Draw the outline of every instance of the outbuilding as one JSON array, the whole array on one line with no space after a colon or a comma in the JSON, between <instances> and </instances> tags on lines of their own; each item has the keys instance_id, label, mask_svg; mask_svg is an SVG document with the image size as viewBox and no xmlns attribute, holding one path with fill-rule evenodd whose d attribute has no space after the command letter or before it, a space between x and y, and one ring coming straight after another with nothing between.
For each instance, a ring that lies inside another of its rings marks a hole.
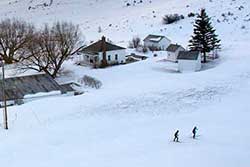
<instances>
[{"instance_id":1,"label":"outbuilding","mask_svg":"<svg viewBox=\"0 0 250 167\"><path fill-rule=\"evenodd\" d=\"M144 46L148 48L156 49L161 50L166 50L169 45L171 44L171 40L164 36L160 35L149 35L142 41L144 42Z\"/></svg>"},{"instance_id":2,"label":"outbuilding","mask_svg":"<svg viewBox=\"0 0 250 167\"><path fill-rule=\"evenodd\" d=\"M65 89L55 81L52 77L47 74L35 74L37 75L32 75L22 76L7 78L5 80L5 94L3 94L3 91L0 91L0 107L2 107L4 103L5 99L8 106L13 105L23 104L26 101L52 96L59 96L63 94L72 95L74 94L75 90L73 89ZM2 87L3 82L0 82L0 87Z\"/></svg>"},{"instance_id":3,"label":"outbuilding","mask_svg":"<svg viewBox=\"0 0 250 167\"><path fill-rule=\"evenodd\" d=\"M198 51L180 51L177 58L178 62L178 71L183 72L195 72L201 70L201 53Z\"/></svg>"},{"instance_id":4,"label":"outbuilding","mask_svg":"<svg viewBox=\"0 0 250 167\"><path fill-rule=\"evenodd\" d=\"M173 62L177 62L177 58L180 51L185 51L185 50L181 45L175 44L170 44L168 48L167 47L168 56L167 60L168 58L168 60Z\"/></svg>"}]
</instances>

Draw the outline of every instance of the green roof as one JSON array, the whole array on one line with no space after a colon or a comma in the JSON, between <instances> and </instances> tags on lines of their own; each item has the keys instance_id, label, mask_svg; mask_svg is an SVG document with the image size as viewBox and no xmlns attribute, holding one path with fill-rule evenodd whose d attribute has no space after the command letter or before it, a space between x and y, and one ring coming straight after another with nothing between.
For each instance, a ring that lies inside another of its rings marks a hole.
<instances>
[{"instance_id":1,"label":"green roof","mask_svg":"<svg viewBox=\"0 0 250 167\"><path fill-rule=\"evenodd\" d=\"M180 60L197 60L199 56L200 52L198 51L180 51L178 56L177 59Z\"/></svg>"}]
</instances>

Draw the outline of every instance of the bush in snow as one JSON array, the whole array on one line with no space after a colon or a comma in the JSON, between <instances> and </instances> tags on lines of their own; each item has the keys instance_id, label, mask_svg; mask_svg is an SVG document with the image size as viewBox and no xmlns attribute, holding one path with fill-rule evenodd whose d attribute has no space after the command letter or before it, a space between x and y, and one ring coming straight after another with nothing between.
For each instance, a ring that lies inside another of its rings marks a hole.
<instances>
[{"instance_id":1,"label":"bush in snow","mask_svg":"<svg viewBox=\"0 0 250 167\"><path fill-rule=\"evenodd\" d=\"M173 14L168 14L170 15L166 15L164 16L162 22L163 20L163 24L171 24L178 21L185 18L184 17L183 15Z\"/></svg>"},{"instance_id":2,"label":"bush in snow","mask_svg":"<svg viewBox=\"0 0 250 167\"><path fill-rule=\"evenodd\" d=\"M88 87L99 89L102 85L101 81L98 80L90 76L86 75L84 75L84 76L81 80L80 78L80 83L83 84Z\"/></svg>"},{"instance_id":3,"label":"bush in snow","mask_svg":"<svg viewBox=\"0 0 250 167\"><path fill-rule=\"evenodd\" d=\"M244 9L244 6L241 6L237 9L241 10Z\"/></svg>"},{"instance_id":4,"label":"bush in snow","mask_svg":"<svg viewBox=\"0 0 250 167\"><path fill-rule=\"evenodd\" d=\"M195 17L195 13L191 12L188 14L188 17Z\"/></svg>"}]
</instances>

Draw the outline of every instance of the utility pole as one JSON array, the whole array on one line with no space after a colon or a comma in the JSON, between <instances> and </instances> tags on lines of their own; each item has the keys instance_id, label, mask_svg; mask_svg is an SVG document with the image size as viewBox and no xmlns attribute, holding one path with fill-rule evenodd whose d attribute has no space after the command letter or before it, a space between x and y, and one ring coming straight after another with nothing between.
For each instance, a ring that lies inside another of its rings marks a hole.
<instances>
[{"instance_id":1,"label":"utility pole","mask_svg":"<svg viewBox=\"0 0 250 167\"><path fill-rule=\"evenodd\" d=\"M4 129L8 130L8 122L7 107L6 97L5 90L5 73L4 64L4 60L1 60L2 70L2 93L3 99L2 97L4 106L3 111L3 119Z\"/></svg>"}]
</instances>

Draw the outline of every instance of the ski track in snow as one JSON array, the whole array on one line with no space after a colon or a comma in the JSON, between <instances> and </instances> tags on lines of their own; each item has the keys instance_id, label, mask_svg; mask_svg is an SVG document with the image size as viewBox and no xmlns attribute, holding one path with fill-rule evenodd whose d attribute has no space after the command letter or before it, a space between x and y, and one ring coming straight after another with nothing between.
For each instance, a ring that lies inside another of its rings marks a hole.
<instances>
[{"instance_id":1,"label":"ski track in snow","mask_svg":"<svg viewBox=\"0 0 250 167\"><path fill-rule=\"evenodd\" d=\"M215 80L216 85L209 86L199 89L195 88L179 90L180 91L172 91L150 92L138 95L137 96L121 97L117 99L110 99L110 101L105 101L106 104L92 105L94 104L86 105L88 104L83 104L77 107L69 114L56 115L55 117L51 117L37 121L47 126L51 124L55 124L59 121L66 120L73 120L77 119L81 120L86 118L104 115L110 115L108 116L117 115L129 114L150 115L162 115L186 113L194 112L202 106L207 106L211 105L215 103L219 103L224 97L229 96L233 93L238 91L238 89L250 83L250 72L245 72L234 77L228 82L216 82ZM40 117L35 115L34 115L36 117Z\"/></svg>"}]
</instances>

